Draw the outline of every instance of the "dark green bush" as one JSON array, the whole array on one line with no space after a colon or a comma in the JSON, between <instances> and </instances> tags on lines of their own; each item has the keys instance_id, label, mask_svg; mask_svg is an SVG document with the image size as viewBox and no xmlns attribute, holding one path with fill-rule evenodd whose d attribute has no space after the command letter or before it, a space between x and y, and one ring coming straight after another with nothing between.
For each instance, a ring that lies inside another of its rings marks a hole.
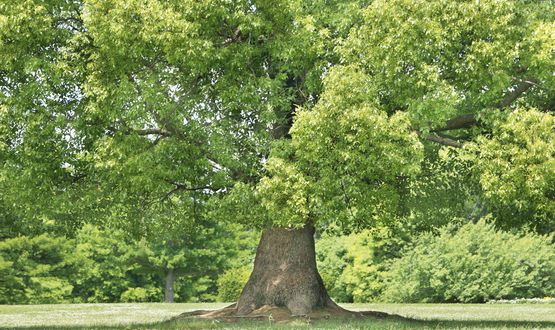
<instances>
[{"instance_id":1,"label":"dark green bush","mask_svg":"<svg viewBox=\"0 0 555 330\"><path fill-rule=\"evenodd\" d=\"M393 263L387 277L387 288L384 293L383 299L394 302L453 302L476 303L494 299L530 298L555 295L555 248L551 242L551 238L530 233L522 235L498 231L483 218L477 224L469 223L463 226L457 231L452 232L447 228L441 229L438 237L427 233L417 239L413 247Z\"/></svg>"},{"instance_id":2,"label":"dark green bush","mask_svg":"<svg viewBox=\"0 0 555 330\"><path fill-rule=\"evenodd\" d=\"M117 302L125 291L131 287L139 287L143 285L132 278L131 273L133 267L129 261L129 254L133 247L122 239L120 232L103 230L91 225L85 225L77 234L74 242L75 246L74 256L79 260L80 266L78 271L70 278L74 286L73 297L75 302Z\"/></svg>"},{"instance_id":3,"label":"dark green bush","mask_svg":"<svg viewBox=\"0 0 555 330\"><path fill-rule=\"evenodd\" d=\"M324 236L317 241L316 246L316 254L318 269L322 278L329 295L337 302L353 302L352 292L348 288L342 276L346 268L350 265L351 259L348 255L349 249L348 236Z\"/></svg>"},{"instance_id":4,"label":"dark green bush","mask_svg":"<svg viewBox=\"0 0 555 330\"><path fill-rule=\"evenodd\" d=\"M0 242L0 304L39 304L68 302L73 288L69 279L77 268L75 261L70 255L72 248L71 242L63 238L55 237L44 234L36 237L19 236Z\"/></svg>"}]
</instances>

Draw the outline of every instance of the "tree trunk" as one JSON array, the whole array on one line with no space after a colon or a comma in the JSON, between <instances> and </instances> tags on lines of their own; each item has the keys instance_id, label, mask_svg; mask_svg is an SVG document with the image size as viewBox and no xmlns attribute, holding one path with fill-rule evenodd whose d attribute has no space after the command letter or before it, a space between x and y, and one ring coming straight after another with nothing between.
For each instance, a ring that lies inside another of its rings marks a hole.
<instances>
[{"instance_id":1,"label":"tree trunk","mask_svg":"<svg viewBox=\"0 0 555 330\"><path fill-rule=\"evenodd\" d=\"M165 296L164 301L167 303L173 303L174 301L174 284L175 278L174 269L168 269L166 273L165 280Z\"/></svg>"},{"instance_id":2,"label":"tree trunk","mask_svg":"<svg viewBox=\"0 0 555 330\"><path fill-rule=\"evenodd\" d=\"M266 229L263 233L257 250L253 272L243 290L236 307L237 315L245 315L264 306L286 307L294 315L307 315L316 309L328 307L338 307L329 297L318 272L316 264L314 240L314 227L308 225L301 229L292 229L276 228Z\"/></svg>"}]
</instances>

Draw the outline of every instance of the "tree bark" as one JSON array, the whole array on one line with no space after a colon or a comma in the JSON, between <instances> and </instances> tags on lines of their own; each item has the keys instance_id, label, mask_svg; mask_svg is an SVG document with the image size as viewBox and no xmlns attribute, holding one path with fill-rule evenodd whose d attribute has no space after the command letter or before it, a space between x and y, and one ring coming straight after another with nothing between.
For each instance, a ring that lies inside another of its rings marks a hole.
<instances>
[{"instance_id":1,"label":"tree bark","mask_svg":"<svg viewBox=\"0 0 555 330\"><path fill-rule=\"evenodd\" d=\"M340 308L331 300L325 288L321 277L318 272L316 264L314 240L314 226L308 225L301 229L272 228L264 230L257 251L253 271L237 303L237 315L246 315L264 306L286 307L294 315L307 315L316 309L328 307Z\"/></svg>"},{"instance_id":2,"label":"tree bark","mask_svg":"<svg viewBox=\"0 0 555 330\"><path fill-rule=\"evenodd\" d=\"M166 273L165 280L165 284L164 301L167 303L173 303L174 301L174 286L175 278L174 269L168 269Z\"/></svg>"}]
</instances>

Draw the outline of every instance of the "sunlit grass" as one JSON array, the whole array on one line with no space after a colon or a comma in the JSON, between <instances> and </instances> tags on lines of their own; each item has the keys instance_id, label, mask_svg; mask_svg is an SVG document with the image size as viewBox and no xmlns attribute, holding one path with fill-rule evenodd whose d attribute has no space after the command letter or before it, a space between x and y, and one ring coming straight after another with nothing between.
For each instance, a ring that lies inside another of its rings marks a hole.
<instances>
[{"instance_id":1,"label":"sunlit grass","mask_svg":"<svg viewBox=\"0 0 555 330\"><path fill-rule=\"evenodd\" d=\"M0 328L65 329L246 329L288 329L292 328L329 329L445 329L449 328L462 329L555 329L555 305L551 304L542 305L534 304L502 305L418 304L345 304L344 307L354 310L369 310L382 311L407 317L412 320L383 320L369 319L347 320L343 319L312 322L305 320L298 320L286 325L262 321L256 321L232 323L213 321L185 320L174 322L164 322L186 311L201 309L214 309L223 307L228 304L178 304L146 303L144 304L96 304L50 305L0 306Z\"/></svg>"}]
</instances>

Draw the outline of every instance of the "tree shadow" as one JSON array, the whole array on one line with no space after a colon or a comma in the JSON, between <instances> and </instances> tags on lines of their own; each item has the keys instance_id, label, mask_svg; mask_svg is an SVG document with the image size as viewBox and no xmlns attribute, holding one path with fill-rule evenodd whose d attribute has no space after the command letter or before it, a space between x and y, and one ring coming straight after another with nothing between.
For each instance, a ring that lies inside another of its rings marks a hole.
<instances>
[{"instance_id":1,"label":"tree shadow","mask_svg":"<svg viewBox=\"0 0 555 330\"><path fill-rule=\"evenodd\" d=\"M5 327L0 324L0 330L8 329L27 330L67 330L71 329L80 330L109 330L120 329L157 330L178 329L182 330L189 329L193 330L200 329L292 329L315 327L319 329L335 329L339 328L350 329L498 329L555 329L555 321L525 321L503 320L423 320L404 317L397 315L391 314L387 315L367 315L355 318L335 318L312 320L305 318L299 318L287 323L274 323L270 318L266 319L257 318L253 319L232 321L226 320L205 320L192 318L186 319L172 319L162 322L126 325L102 326L58 326L46 327L42 326L22 327Z\"/></svg>"},{"instance_id":2,"label":"tree shadow","mask_svg":"<svg viewBox=\"0 0 555 330\"><path fill-rule=\"evenodd\" d=\"M555 322L547 321L525 321L503 320L429 320L409 319L399 320L399 324L406 326L405 329L487 329L497 329L495 328L504 329L555 329Z\"/></svg>"}]
</instances>

